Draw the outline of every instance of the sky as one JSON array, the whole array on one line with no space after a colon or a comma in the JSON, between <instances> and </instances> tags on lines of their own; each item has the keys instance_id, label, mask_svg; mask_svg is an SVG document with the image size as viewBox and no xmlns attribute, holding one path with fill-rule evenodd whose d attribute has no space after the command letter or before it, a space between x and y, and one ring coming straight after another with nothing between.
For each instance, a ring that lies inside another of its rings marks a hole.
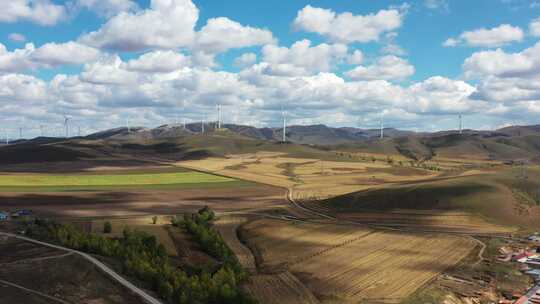
<instances>
[{"instance_id":1,"label":"sky","mask_svg":"<svg viewBox=\"0 0 540 304\"><path fill-rule=\"evenodd\" d=\"M461 114L466 128L491 130L511 125L540 124L540 1L514 0L419 0L415 1L365 0L276 0L258 1L236 0L0 0L0 138L26 138L40 135L57 136L64 133L64 123L67 116L72 136L125 125L155 127L164 124L216 120L218 104L222 105L224 122L257 126L279 127L284 113L290 125L324 124L335 127L346 126L375 129L383 118L386 127L420 131L456 129Z\"/></svg>"}]
</instances>

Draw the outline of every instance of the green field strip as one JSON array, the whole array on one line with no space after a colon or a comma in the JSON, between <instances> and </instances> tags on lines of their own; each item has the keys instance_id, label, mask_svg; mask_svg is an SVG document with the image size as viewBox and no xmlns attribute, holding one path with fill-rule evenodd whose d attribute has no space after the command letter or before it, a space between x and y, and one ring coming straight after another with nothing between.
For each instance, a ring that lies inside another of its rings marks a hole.
<instances>
[{"instance_id":1,"label":"green field strip","mask_svg":"<svg viewBox=\"0 0 540 304\"><path fill-rule=\"evenodd\" d=\"M213 183L190 183L168 184L158 184L136 185L114 185L92 186L49 186L45 187L41 186L0 186L0 192L22 192L20 193L29 192L80 192L84 191L88 192L95 191L123 191L142 190L166 190L189 189L207 189L239 187L250 187L256 184L251 182L238 180Z\"/></svg>"},{"instance_id":2,"label":"green field strip","mask_svg":"<svg viewBox=\"0 0 540 304\"><path fill-rule=\"evenodd\" d=\"M87 175L83 174L79 175L30 174L4 175L0 175L0 187L4 188L9 187L75 187L80 186L85 187L100 186L133 186L156 185L170 185L208 183L223 183L236 181L235 179L221 176L213 175L205 173L188 171L188 172L163 173L147 174L119 174Z\"/></svg>"}]
</instances>

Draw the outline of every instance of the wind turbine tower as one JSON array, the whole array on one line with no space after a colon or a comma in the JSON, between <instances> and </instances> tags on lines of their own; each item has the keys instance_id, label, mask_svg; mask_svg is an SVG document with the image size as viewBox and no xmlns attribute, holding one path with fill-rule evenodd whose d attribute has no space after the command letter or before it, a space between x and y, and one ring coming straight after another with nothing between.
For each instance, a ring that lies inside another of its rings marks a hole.
<instances>
[{"instance_id":1,"label":"wind turbine tower","mask_svg":"<svg viewBox=\"0 0 540 304\"><path fill-rule=\"evenodd\" d=\"M70 118L65 115L64 116L64 123L65 133L65 137L68 138L69 136L69 122Z\"/></svg>"},{"instance_id":2,"label":"wind turbine tower","mask_svg":"<svg viewBox=\"0 0 540 304\"><path fill-rule=\"evenodd\" d=\"M44 135L44 129L43 125L41 125L39 126L40 130L40 136L43 137Z\"/></svg>"},{"instance_id":3,"label":"wind turbine tower","mask_svg":"<svg viewBox=\"0 0 540 304\"><path fill-rule=\"evenodd\" d=\"M383 116L381 113L380 122L380 139L383 139L384 137L384 123Z\"/></svg>"},{"instance_id":4,"label":"wind turbine tower","mask_svg":"<svg viewBox=\"0 0 540 304\"><path fill-rule=\"evenodd\" d=\"M129 117L127 117L126 120L126 124L127 132L129 133L131 132L130 128Z\"/></svg>"},{"instance_id":5,"label":"wind turbine tower","mask_svg":"<svg viewBox=\"0 0 540 304\"><path fill-rule=\"evenodd\" d=\"M460 113L459 118L459 134L462 134L463 128L463 123L462 116Z\"/></svg>"},{"instance_id":6,"label":"wind turbine tower","mask_svg":"<svg viewBox=\"0 0 540 304\"><path fill-rule=\"evenodd\" d=\"M22 139L23 137L23 128L21 127L19 127L19 139Z\"/></svg>"},{"instance_id":7,"label":"wind turbine tower","mask_svg":"<svg viewBox=\"0 0 540 304\"><path fill-rule=\"evenodd\" d=\"M221 129L221 104L219 104L217 105L218 115L218 129Z\"/></svg>"},{"instance_id":8,"label":"wind turbine tower","mask_svg":"<svg viewBox=\"0 0 540 304\"><path fill-rule=\"evenodd\" d=\"M206 116L205 114L201 122L201 133L204 134L205 132L205 124Z\"/></svg>"},{"instance_id":9,"label":"wind turbine tower","mask_svg":"<svg viewBox=\"0 0 540 304\"><path fill-rule=\"evenodd\" d=\"M282 142L285 143L286 141L286 113L284 110L282 113L283 123L283 127Z\"/></svg>"}]
</instances>

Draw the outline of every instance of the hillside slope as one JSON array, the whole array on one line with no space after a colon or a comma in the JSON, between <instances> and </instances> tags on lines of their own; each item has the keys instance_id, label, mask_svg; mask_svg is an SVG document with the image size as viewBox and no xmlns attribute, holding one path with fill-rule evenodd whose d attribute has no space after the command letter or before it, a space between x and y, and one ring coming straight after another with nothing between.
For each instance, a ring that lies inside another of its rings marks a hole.
<instances>
[{"instance_id":1,"label":"hillside slope","mask_svg":"<svg viewBox=\"0 0 540 304\"><path fill-rule=\"evenodd\" d=\"M526 171L527 179L521 178L522 172L518 168L495 173L482 174L473 176L450 178L418 183L407 183L399 185L390 185L380 188L343 195L318 203L318 207L336 214L369 213L384 213L393 215L402 214L456 215L464 212L471 215L477 216L492 223L509 226L540 227L538 219L540 215L540 168L530 168ZM402 219L395 216L377 219L379 224L391 224ZM417 217L418 222L409 224L421 225L431 224L423 221L432 219L427 217Z\"/></svg>"}]
</instances>

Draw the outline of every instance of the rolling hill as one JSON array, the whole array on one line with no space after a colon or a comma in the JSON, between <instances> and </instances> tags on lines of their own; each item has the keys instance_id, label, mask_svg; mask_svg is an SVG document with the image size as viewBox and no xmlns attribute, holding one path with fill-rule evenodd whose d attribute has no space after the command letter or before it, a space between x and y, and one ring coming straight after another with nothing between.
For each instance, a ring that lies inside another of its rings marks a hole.
<instances>
[{"instance_id":1,"label":"rolling hill","mask_svg":"<svg viewBox=\"0 0 540 304\"><path fill-rule=\"evenodd\" d=\"M396 225L405 223L420 226L427 226L433 220L432 216L453 215L444 220L450 223L457 213L465 212L496 224L517 227L540 227L538 219L540 212L540 169L536 168L527 169L527 179L523 178L520 171L516 168L498 172L462 177L442 178L424 182L393 185L388 185L381 187L339 196L317 203L318 207L335 214L375 214L379 213L392 214L392 217L383 217L375 219L378 224ZM374 220L375 216L369 219Z\"/></svg>"},{"instance_id":2,"label":"rolling hill","mask_svg":"<svg viewBox=\"0 0 540 304\"><path fill-rule=\"evenodd\" d=\"M185 127L178 125L164 125L153 129L138 127L129 129L119 128L102 131L83 137L76 137L67 139L40 137L29 140L19 140L8 145L0 146L0 164L7 165L44 162L67 162L76 160L105 163L114 159L128 159L137 162L159 159L174 161L259 151L271 151L282 152L303 157L326 158L332 157L329 152L334 150L386 154L399 154L416 161L428 160L434 157L505 161L511 162L527 160L531 162L540 162L540 126L528 126L510 127L495 131L483 131L465 130L462 135L452 131L429 133L417 133L392 129L385 129L385 138L379 138L379 130L369 130L353 128L334 128L322 125L302 126L292 126L287 129L287 144L280 143L282 129L276 128L264 128L227 124L222 129L216 130L213 124L206 124L205 134L201 134L201 124L193 123Z\"/></svg>"}]
</instances>

